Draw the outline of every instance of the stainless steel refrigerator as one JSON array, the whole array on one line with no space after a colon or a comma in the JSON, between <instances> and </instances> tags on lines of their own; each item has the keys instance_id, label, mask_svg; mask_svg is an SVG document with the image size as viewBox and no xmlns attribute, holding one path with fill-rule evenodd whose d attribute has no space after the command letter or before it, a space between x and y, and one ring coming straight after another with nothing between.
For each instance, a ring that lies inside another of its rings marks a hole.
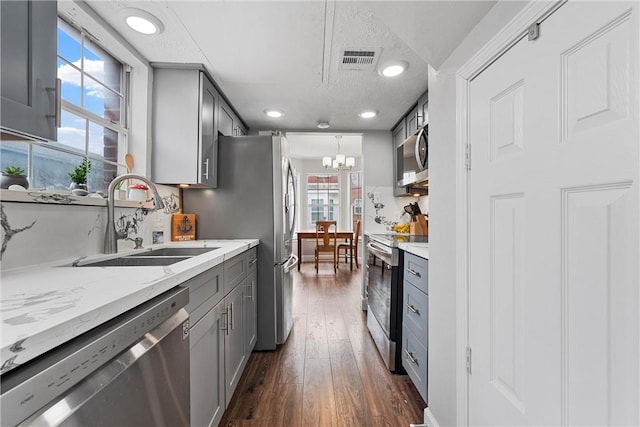
<instances>
[{"instance_id":1,"label":"stainless steel refrigerator","mask_svg":"<svg viewBox=\"0 0 640 427\"><path fill-rule=\"evenodd\" d=\"M295 182L289 159L286 139L279 135L261 136L220 137L218 147L218 189L184 189L183 194L183 210L187 213L196 213L196 239L259 238L258 255L258 280L257 297L258 333L255 350L272 350L287 339L292 326L292 283L291 272L299 260L292 252L296 202Z\"/></svg>"}]
</instances>

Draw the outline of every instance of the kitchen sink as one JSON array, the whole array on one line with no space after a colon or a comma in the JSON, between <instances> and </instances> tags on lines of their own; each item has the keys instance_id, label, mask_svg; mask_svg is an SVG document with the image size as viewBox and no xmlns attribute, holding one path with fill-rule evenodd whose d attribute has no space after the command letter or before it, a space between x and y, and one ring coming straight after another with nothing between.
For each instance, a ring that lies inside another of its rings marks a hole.
<instances>
[{"instance_id":1,"label":"kitchen sink","mask_svg":"<svg viewBox=\"0 0 640 427\"><path fill-rule=\"evenodd\" d=\"M220 248L216 247L199 248L197 247L166 247L168 248L163 248L146 251L130 256L135 257L190 257L200 255Z\"/></svg>"},{"instance_id":2,"label":"kitchen sink","mask_svg":"<svg viewBox=\"0 0 640 427\"><path fill-rule=\"evenodd\" d=\"M115 258L77 265L79 267L116 267L120 266L124 267L131 266L163 266L172 264L189 259L189 256L175 257L150 257L128 256Z\"/></svg>"},{"instance_id":3,"label":"kitchen sink","mask_svg":"<svg viewBox=\"0 0 640 427\"><path fill-rule=\"evenodd\" d=\"M178 262L183 261L195 256L200 255L219 248L217 247L200 248L180 247L169 247L146 251L114 258L92 262L76 264L79 267L116 267L120 266L124 267L131 266L161 266L170 265Z\"/></svg>"}]
</instances>

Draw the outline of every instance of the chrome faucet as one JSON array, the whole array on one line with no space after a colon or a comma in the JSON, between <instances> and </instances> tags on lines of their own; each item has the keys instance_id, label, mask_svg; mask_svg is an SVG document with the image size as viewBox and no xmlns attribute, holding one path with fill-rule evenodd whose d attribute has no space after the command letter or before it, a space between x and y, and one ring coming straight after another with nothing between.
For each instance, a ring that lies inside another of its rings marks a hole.
<instances>
[{"instance_id":1,"label":"chrome faucet","mask_svg":"<svg viewBox=\"0 0 640 427\"><path fill-rule=\"evenodd\" d=\"M140 180L146 183L153 192L153 198L154 210L159 210L164 208L164 204L161 197L158 192L155 184L146 177L134 174L123 174L113 179L109 185L107 192L108 197L107 216L107 222L104 246L104 253L107 254L117 253L117 240L126 238L127 237L125 233L116 231L114 217L114 191L116 186L121 182L125 180L132 179Z\"/></svg>"}]
</instances>

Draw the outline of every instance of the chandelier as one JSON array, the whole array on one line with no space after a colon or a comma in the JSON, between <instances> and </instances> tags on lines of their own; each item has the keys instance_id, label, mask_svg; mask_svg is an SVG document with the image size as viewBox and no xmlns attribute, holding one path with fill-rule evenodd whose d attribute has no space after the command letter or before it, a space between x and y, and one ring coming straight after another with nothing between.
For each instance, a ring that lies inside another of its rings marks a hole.
<instances>
[{"instance_id":1,"label":"chandelier","mask_svg":"<svg viewBox=\"0 0 640 427\"><path fill-rule=\"evenodd\" d=\"M337 153L333 159L331 156L324 156L322 159L322 165L327 169L331 167L336 170L345 170L350 169L355 166L355 158L351 156L347 157L343 154L340 153L340 142L343 135L336 135L335 137L337 140L338 149Z\"/></svg>"}]
</instances>

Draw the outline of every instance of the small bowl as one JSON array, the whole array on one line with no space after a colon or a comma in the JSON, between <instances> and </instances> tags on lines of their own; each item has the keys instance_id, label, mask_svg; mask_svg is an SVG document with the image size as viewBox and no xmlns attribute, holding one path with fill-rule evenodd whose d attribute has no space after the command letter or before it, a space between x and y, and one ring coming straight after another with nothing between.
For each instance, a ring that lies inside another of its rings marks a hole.
<instances>
[{"instance_id":1,"label":"small bowl","mask_svg":"<svg viewBox=\"0 0 640 427\"><path fill-rule=\"evenodd\" d=\"M90 193L86 190L78 188L71 190L71 193L76 196L86 196Z\"/></svg>"}]
</instances>

